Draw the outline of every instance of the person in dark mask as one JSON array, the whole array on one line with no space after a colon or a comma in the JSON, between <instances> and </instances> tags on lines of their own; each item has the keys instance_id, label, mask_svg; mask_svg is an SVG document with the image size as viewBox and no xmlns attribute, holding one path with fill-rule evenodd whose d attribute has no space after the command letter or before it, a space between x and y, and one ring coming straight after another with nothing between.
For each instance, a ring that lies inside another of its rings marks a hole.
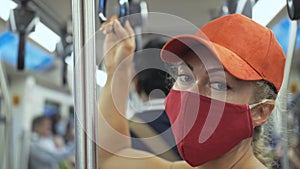
<instances>
[{"instance_id":1,"label":"person in dark mask","mask_svg":"<svg viewBox=\"0 0 300 169\"><path fill-rule=\"evenodd\" d=\"M132 62L135 45L133 33L128 21L123 28L117 20L112 20L100 29L106 34L105 47L105 64L108 76L106 85L103 89L99 101L100 123L100 129L98 149L100 168L110 168L151 169L155 168L162 169L186 169L195 167L201 169L267 169L270 164L261 153L259 146L261 126L266 122L275 106L274 102L280 89L283 79L285 59L282 49L271 31L248 18L239 14L232 14L215 19L201 27L197 33L192 35L183 35L175 37L168 41L162 50L161 55L162 60L172 65L172 72L175 82L166 99L165 110L170 120L179 152L184 161L170 162L148 153L131 148L127 119L124 116L128 96Z\"/></svg>"}]
</instances>

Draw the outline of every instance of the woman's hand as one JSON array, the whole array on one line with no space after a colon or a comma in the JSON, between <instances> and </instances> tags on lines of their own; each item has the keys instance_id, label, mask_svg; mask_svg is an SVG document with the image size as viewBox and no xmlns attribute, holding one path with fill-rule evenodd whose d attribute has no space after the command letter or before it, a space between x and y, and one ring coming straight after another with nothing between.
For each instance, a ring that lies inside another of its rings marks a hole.
<instances>
[{"instance_id":1,"label":"woman's hand","mask_svg":"<svg viewBox=\"0 0 300 169\"><path fill-rule=\"evenodd\" d=\"M124 118L126 110L131 78L130 79L131 74L133 55L135 48L135 43L134 34L129 22L126 22L124 28L120 23L117 18L112 18L103 25L100 29L106 36L104 42L104 63L107 74L107 80L105 85L102 89L99 99L98 109L101 115L98 123L101 131L99 135L99 150L98 148L100 164L104 165L105 161L121 150L128 148L130 148L130 136L127 118Z\"/></svg>"},{"instance_id":2,"label":"woman's hand","mask_svg":"<svg viewBox=\"0 0 300 169\"><path fill-rule=\"evenodd\" d=\"M104 43L104 62L106 70L108 74L113 74L117 70L121 70L125 72L130 71L132 63L133 55L135 48L135 42L134 33L128 21L126 21L124 28L120 23L116 17L114 17L111 19L103 25L100 29L106 35Z\"/></svg>"}]
</instances>

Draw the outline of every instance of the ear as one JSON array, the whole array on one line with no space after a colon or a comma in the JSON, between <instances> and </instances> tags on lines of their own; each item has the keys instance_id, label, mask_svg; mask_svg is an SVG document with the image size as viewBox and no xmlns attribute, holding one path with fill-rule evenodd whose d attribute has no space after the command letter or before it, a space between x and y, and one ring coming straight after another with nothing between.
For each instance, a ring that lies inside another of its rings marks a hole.
<instances>
[{"instance_id":1,"label":"ear","mask_svg":"<svg viewBox=\"0 0 300 169\"><path fill-rule=\"evenodd\" d=\"M263 124L268 120L271 113L274 107L274 104L262 104L252 110L251 112L252 116L253 125L254 127L259 126Z\"/></svg>"}]
</instances>

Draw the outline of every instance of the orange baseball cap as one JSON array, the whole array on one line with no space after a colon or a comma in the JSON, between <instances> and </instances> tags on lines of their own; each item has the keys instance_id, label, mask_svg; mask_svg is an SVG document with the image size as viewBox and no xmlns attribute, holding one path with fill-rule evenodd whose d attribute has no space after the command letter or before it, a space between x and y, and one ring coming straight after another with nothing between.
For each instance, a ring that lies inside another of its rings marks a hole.
<instances>
[{"instance_id":1,"label":"orange baseball cap","mask_svg":"<svg viewBox=\"0 0 300 169\"><path fill-rule=\"evenodd\" d=\"M166 43L161 52L161 57L163 61L171 63L178 62L178 58L182 56L190 49L200 43L208 48L219 60L227 71L237 78L244 80L266 80L272 83L276 88L278 93L282 83L285 63L285 57L282 49L271 30L257 23L245 16L238 14L230 14L232 15L223 16L212 21L200 28L196 34L192 35L181 35L173 38Z\"/></svg>"}]
</instances>

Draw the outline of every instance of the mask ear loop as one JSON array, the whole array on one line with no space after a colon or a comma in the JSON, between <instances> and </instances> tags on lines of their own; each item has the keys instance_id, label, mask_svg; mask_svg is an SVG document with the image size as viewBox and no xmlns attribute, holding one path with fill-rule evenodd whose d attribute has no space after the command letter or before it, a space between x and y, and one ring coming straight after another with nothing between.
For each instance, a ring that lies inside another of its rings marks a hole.
<instances>
[{"instance_id":1,"label":"mask ear loop","mask_svg":"<svg viewBox=\"0 0 300 169\"><path fill-rule=\"evenodd\" d=\"M252 109L256 107L261 104L266 103L270 104L274 104L275 101L271 99L263 99L263 100L257 103L256 103L249 105L249 108Z\"/></svg>"}]
</instances>

